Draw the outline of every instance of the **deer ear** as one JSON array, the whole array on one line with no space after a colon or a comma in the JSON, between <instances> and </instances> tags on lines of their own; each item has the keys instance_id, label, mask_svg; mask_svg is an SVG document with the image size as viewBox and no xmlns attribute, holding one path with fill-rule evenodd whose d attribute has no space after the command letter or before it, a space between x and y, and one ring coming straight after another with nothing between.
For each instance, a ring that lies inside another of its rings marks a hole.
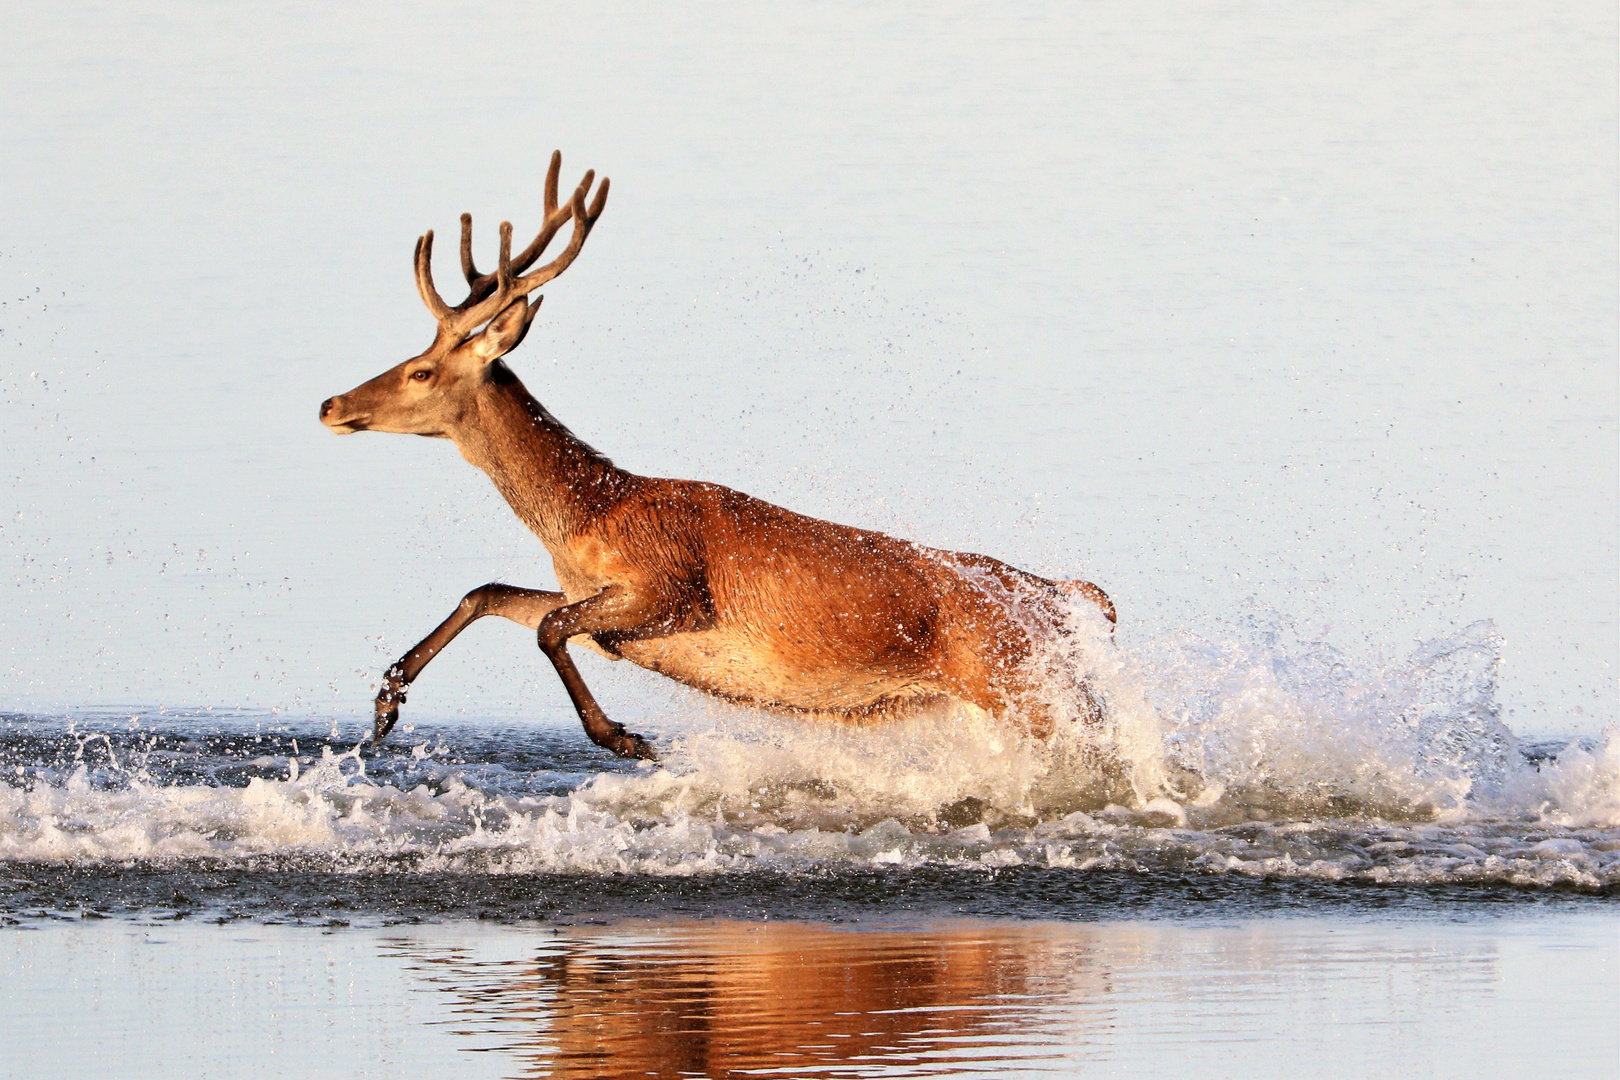
<instances>
[{"instance_id":1,"label":"deer ear","mask_svg":"<svg viewBox=\"0 0 1620 1080\"><path fill-rule=\"evenodd\" d=\"M496 315L472 343L473 352L483 362L490 362L510 352L520 344L529 329L533 315L539 304L538 298L532 308L525 298L519 297Z\"/></svg>"}]
</instances>

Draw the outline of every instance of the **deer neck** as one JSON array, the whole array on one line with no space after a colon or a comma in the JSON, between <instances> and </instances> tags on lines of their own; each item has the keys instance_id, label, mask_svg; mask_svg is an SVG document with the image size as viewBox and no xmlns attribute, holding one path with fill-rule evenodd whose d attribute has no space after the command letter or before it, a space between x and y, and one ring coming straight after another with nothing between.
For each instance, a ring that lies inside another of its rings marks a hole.
<instances>
[{"instance_id":1,"label":"deer neck","mask_svg":"<svg viewBox=\"0 0 1620 1080\"><path fill-rule=\"evenodd\" d=\"M575 435L543 407L502 362L493 363L490 376L477 392L476 407L451 435L465 459L487 473L516 514L553 551L568 541L617 500L627 474Z\"/></svg>"}]
</instances>

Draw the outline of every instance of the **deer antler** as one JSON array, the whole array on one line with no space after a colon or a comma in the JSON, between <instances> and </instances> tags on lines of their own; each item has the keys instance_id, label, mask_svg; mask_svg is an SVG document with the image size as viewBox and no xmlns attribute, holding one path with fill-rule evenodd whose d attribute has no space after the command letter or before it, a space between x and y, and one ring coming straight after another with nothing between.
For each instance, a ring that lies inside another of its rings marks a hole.
<instances>
[{"instance_id":1,"label":"deer antler","mask_svg":"<svg viewBox=\"0 0 1620 1080\"><path fill-rule=\"evenodd\" d=\"M604 177L587 212L585 199L596 176L589 169L565 206L557 206L557 186L561 163L560 152L554 152L546 177L543 222L536 237L514 260L511 256L511 223L500 223L500 253L495 273L483 274L477 270L471 252L472 215L461 215L460 262L470 290L466 299L452 307L445 302L434 285L431 268L433 239L432 229L418 239L415 255L415 272L418 289L424 303L440 324L440 336L463 337L504 309L507 305L560 275L576 258L589 232L604 209L610 182ZM566 222L572 219L575 225L568 245L559 255L540 269L526 273Z\"/></svg>"}]
</instances>

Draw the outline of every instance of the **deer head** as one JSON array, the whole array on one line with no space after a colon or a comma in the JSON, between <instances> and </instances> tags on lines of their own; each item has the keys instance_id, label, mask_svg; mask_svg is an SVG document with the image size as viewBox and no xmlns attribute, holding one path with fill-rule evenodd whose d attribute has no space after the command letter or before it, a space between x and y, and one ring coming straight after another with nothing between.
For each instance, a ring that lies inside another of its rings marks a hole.
<instances>
[{"instance_id":1,"label":"deer head","mask_svg":"<svg viewBox=\"0 0 1620 1080\"><path fill-rule=\"evenodd\" d=\"M474 405L478 389L494 376L493 363L521 343L544 297L528 301L528 295L566 270L576 258L605 205L610 182L604 177L587 211L586 199L594 179L594 171L588 171L565 206L556 202L561 153L553 153L546 181L544 219L536 238L514 259L511 252L512 225L501 222L499 260L493 273L481 274L474 264L471 248L471 214L461 215L461 266L470 291L466 299L451 308L434 287L431 265L434 234L431 230L417 240L414 272L420 296L439 324L432 345L421 353L348 392L324 401L319 412L322 422L339 434L368 430L449 438ZM548 264L529 272L561 227L572 218L574 224L569 245Z\"/></svg>"}]
</instances>

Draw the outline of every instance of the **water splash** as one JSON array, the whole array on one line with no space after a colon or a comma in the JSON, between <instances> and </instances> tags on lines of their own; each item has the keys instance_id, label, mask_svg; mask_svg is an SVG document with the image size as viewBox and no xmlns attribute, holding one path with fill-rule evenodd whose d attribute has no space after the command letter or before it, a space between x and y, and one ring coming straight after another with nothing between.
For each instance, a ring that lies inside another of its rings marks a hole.
<instances>
[{"instance_id":1,"label":"water splash","mask_svg":"<svg viewBox=\"0 0 1620 1080\"><path fill-rule=\"evenodd\" d=\"M1082 676L1108 707L1100 728L1073 709L1050 740L1036 742L972 709L943 709L908 721L860 729L817 726L685 698L662 716L664 767L634 766L601 758L577 733L476 725L430 729L426 740L373 753L322 738L328 722L264 733L262 722L144 718L137 726L16 718L0 722L0 859L75 864L137 860L284 860L351 872L719 874L760 868L834 874L842 867L931 866L977 873L1013 866L1383 882L1422 882L1611 890L1620 888L1620 740L1612 729L1601 739L1525 748L1502 723L1494 700L1499 643L1490 624L1476 624L1397 659L1356 663L1327 647L1274 635L1216 641L1180 634L1134 650L1079 622L1052 663L1071 664L1059 686Z\"/></svg>"}]
</instances>

